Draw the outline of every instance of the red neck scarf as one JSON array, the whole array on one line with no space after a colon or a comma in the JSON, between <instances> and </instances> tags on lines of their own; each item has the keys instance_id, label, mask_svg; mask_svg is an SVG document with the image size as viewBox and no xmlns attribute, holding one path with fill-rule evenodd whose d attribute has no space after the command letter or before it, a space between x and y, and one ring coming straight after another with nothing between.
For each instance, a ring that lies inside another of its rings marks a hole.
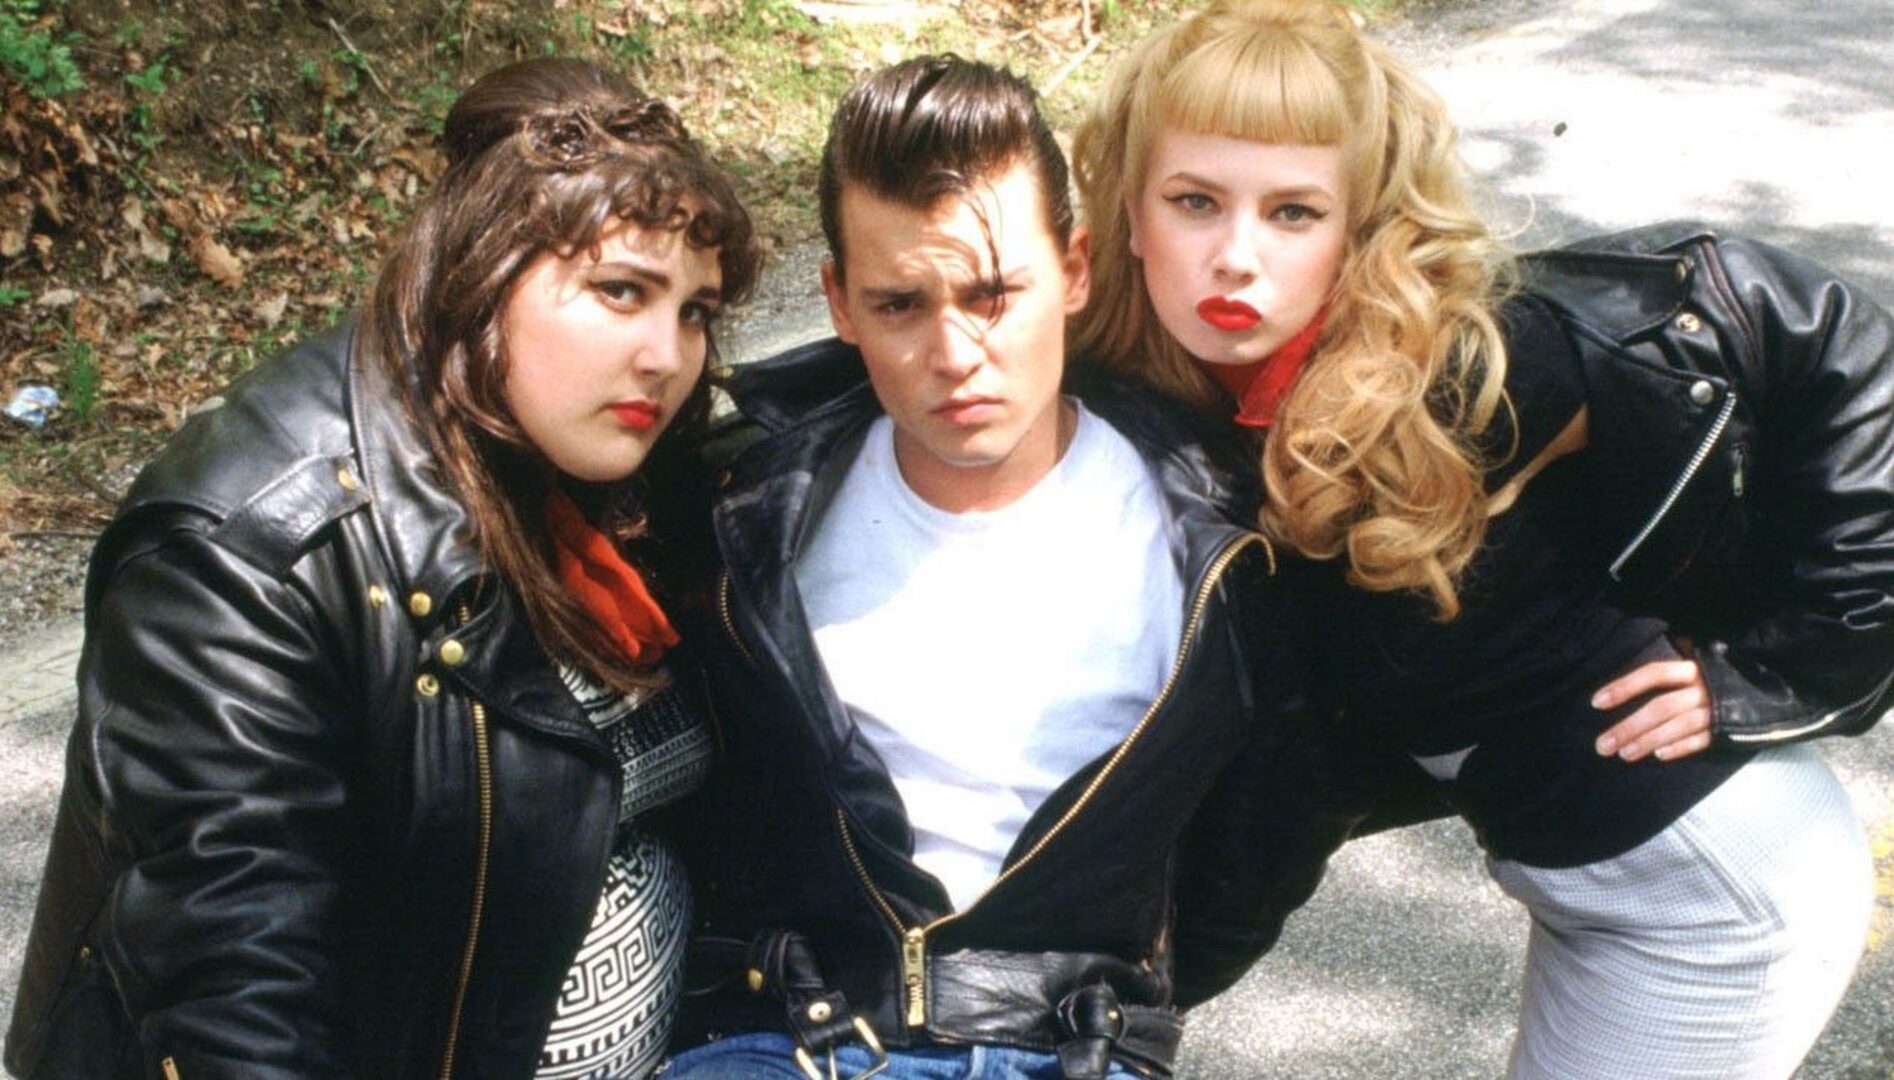
<instances>
[{"instance_id":1,"label":"red neck scarf","mask_svg":"<svg viewBox=\"0 0 1894 1080\"><path fill-rule=\"evenodd\" d=\"M564 585L601 627L623 655L634 664L653 665L680 639L635 568L628 564L608 537L587 521L567 495L555 489L546 501L546 519L551 535L556 574Z\"/></svg>"},{"instance_id":2,"label":"red neck scarf","mask_svg":"<svg viewBox=\"0 0 1894 1080\"><path fill-rule=\"evenodd\" d=\"M1326 320L1328 308L1325 304L1304 328L1264 359L1250 364L1215 364L1198 361L1198 367L1227 391L1239 403L1234 421L1241 426L1264 429L1274 423L1277 411L1309 356Z\"/></svg>"}]
</instances>

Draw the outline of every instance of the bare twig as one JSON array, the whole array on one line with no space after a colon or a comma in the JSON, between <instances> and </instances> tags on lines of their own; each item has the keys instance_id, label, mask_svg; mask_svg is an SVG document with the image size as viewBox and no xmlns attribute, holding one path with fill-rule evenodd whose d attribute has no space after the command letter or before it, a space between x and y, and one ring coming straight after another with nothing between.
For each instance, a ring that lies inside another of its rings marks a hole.
<instances>
[{"instance_id":1,"label":"bare twig","mask_svg":"<svg viewBox=\"0 0 1894 1080\"><path fill-rule=\"evenodd\" d=\"M385 122L376 125L368 130L357 142L349 155L352 159L360 160L363 152L369 144L385 136L395 125L391 122Z\"/></svg>"},{"instance_id":2,"label":"bare twig","mask_svg":"<svg viewBox=\"0 0 1894 1080\"><path fill-rule=\"evenodd\" d=\"M1040 87L1040 94L1042 98L1050 97L1059 87L1102 43L1103 37L1093 37L1079 50L1051 77Z\"/></svg>"},{"instance_id":3,"label":"bare twig","mask_svg":"<svg viewBox=\"0 0 1894 1080\"><path fill-rule=\"evenodd\" d=\"M367 55L355 47L334 17L330 16L326 20L328 25L343 45L356 59L355 61L385 97L392 101L394 97L368 60Z\"/></svg>"},{"instance_id":4,"label":"bare twig","mask_svg":"<svg viewBox=\"0 0 1894 1080\"><path fill-rule=\"evenodd\" d=\"M33 539L73 539L97 541L100 531L53 529L40 529L38 530L21 530L0 534L10 541Z\"/></svg>"},{"instance_id":5,"label":"bare twig","mask_svg":"<svg viewBox=\"0 0 1894 1080\"><path fill-rule=\"evenodd\" d=\"M105 131L89 130L89 134L105 145L112 155L122 167L118 174L122 177L128 178L150 198L155 202L161 198L160 194L151 186L137 168L135 162Z\"/></svg>"},{"instance_id":6,"label":"bare twig","mask_svg":"<svg viewBox=\"0 0 1894 1080\"><path fill-rule=\"evenodd\" d=\"M1036 27L1028 26L1025 33L1050 55L1058 55L1064 52L1063 46L1048 37Z\"/></svg>"},{"instance_id":7,"label":"bare twig","mask_svg":"<svg viewBox=\"0 0 1894 1080\"><path fill-rule=\"evenodd\" d=\"M108 488L95 479L76 470L69 473L70 478L89 491L98 499L110 505L117 505L123 498L124 492L114 491Z\"/></svg>"}]
</instances>

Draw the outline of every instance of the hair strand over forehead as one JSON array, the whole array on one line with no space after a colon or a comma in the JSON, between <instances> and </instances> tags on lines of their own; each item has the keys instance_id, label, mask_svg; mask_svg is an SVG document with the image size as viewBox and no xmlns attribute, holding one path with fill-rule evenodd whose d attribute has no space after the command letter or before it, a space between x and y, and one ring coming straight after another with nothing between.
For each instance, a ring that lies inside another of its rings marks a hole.
<instances>
[{"instance_id":1,"label":"hair strand over forehead","mask_svg":"<svg viewBox=\"0 0 1894 1080\"><path fill-rule=\"evenodd\" d=\"M1025 162L1040 184L1046 225L1063 251L1070 240L1074 218L1067 165L1062 150L1039 111L1036 95L1028 83L1009 71L949 54L916 57L879 70L851 87L834 113L818 172L818 200L822 226L839 280L845 272L846 241L841 220L842 191L853 184L878 197L914 209L929 210L945 198L966 197L1004 170Z\"/></svg>"}]
</instances>

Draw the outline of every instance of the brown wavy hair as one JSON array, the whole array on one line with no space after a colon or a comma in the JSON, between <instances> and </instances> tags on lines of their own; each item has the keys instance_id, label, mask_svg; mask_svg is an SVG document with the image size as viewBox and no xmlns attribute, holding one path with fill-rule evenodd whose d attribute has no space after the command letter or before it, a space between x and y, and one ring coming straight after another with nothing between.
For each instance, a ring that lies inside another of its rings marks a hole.
<instances>
[{"instance_id":1,"label":"brown wavy hair","mask_svg":"<svg viewBox=\"0 0 1894 1080\"><path fill-rule=\"evenodd\" d=\"M555 576L544 509L547 493L562 485L595 521L619 538L629 558L655 580L668 604L709 554L704 509L708 489L696 467L696 447L709 418L709 382L701 379L635 477L617 485L583 485L563 479L526 436L507 407L501 313L518 277L541 255L596 250L603 236L620 222L682 232L690 247L716 250L723 300L734 303L749 295L761 264L753 228L727 177L692 139L673 110L604 66L574 59L544 58L508 65L485 75L460 96L446 118L442 140L449 164L380 268L359 337L372 360L386 367L445 477L469 513L472 543L518 597L538 642L555 659L579 666L619 690L656 685L658 673L630 664Z\"/></svg>"},{"instance_id":2,"label":"brown wavy hair","mask_svg":"<svg viewBox=\"0 0 1894 1080\"><path fill-rule=\"evenodd\" d=\"M1346 558L1350 583L1374 591L1422 590L1444 620L1458 615L1458 579L1483 540L1487 517L1480 439L1503 408L1506 353L1493 308L1511 282L1511 260L1469 206L1453 128L1440 99L1358 28L1343 8L1317 0L1220 0L1199 13L1148 36L1118 63L1074 139L1075 172L1093 243L1091 298L1071 328L1075 357L1144 378L1166 391L1227 417L1229 400L1164 329L1149 301L1140 261L1130 253L1127 204L1141 194L1151 144L1165 128L1271 143L1341 147L1347 180L1348 238L1343 268L1316 351L1287 397L1260 454L1268 499L1260 517L1263 530L1314 559Z\"/></svg>"}]
</instances>

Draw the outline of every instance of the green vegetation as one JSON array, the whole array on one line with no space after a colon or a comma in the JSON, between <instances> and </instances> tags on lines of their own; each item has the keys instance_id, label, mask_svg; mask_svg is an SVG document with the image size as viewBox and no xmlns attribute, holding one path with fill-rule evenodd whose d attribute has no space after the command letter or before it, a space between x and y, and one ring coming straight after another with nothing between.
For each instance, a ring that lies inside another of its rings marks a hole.
<instances>
[{"instance_id":1,"label":"green vegetation","mask_svg":"<svg viewBox=\"0 0 1894 1080\"><path fill-rule=\"evenodd\" d=\"M72 338L68 328L62 377L64 386L63 407L75 423L84 425L91 419L99 401L101 370L91 346Z\"/></svg>"},{"instance_id":2,"label":"green vegetation","mask_svg":"<svg viewBox=\"0 0 1894 1080\"><path fill-rule=\"evenodd\" d=\"M86 84L73 58L69 41L55 36L49 28L55 4L41 0L0 0L0 74L21 84L32 95L39 98L52 98L78 90Z\"/></svg>"},{"instance_id":3,"label":"green vegetation","mask_svg":"<svg viewBox=\"0 0 1894 1080\"><path fill-rule=\"evenodd\" d=\"M351 0L344 4L217 0L196 4L110 0L0 0L0 356L0 398L28 381L58 386L66 406L42 429L0 422L0 545L18 529L94 527L110 513L114 495L91 477L124 476L199 402L248 367L358 307L384 246L444 165L437 139L452 101L483 71L523 56L555 54L595 58L627 71L648 91L673 103L691 129L732 172L766 239L782 247L816 237L813 176L831 108L859 75L902 56L944 50L1006 64L1041 86L1054 126L1072 127L1110 62L1133 40L1195 5L1167 0L927 0L843 16L802 0ZM1400 0L1350 0L1371 19ZM36 310L33 298L61 294L65 302Z\"/></svg>"}]
</instances>

